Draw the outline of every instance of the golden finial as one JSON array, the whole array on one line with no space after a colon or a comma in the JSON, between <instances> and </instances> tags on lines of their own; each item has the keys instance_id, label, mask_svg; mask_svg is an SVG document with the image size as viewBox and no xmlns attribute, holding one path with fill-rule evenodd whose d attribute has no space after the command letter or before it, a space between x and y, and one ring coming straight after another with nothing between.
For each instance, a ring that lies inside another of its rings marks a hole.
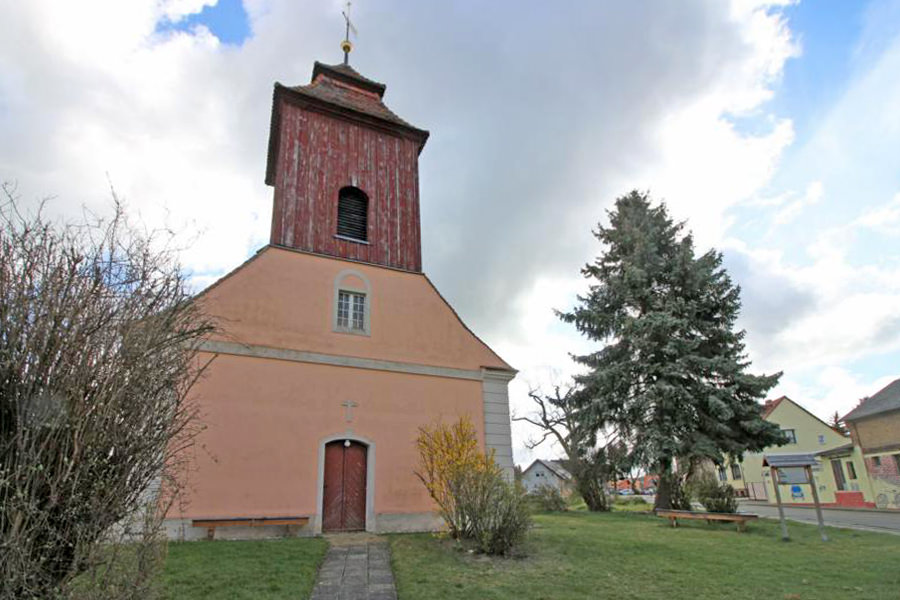
<instances>
[{"instance_id":1,"label":"golden finial","mask_svg":"<svg viewBox=\"0 0 900 600\"><path fill-rule=\"evenodd\" d=\"M346 29L345 38L341 43L341 48L344 53L344 64L349 64L349 54L352 50L353 46L349 39L351 31L356 36L357 32L350 19L350 12L351 2L348 0L346 3L346 7L344 11L342 11L346 24Z\"/></svg>"}]
</instances>

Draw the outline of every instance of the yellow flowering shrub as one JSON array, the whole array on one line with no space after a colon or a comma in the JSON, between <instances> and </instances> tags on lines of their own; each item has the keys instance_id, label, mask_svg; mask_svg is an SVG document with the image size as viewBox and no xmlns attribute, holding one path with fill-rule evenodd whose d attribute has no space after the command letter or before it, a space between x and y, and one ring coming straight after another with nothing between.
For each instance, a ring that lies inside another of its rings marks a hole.
<instances>
[{"instance_id":1,"label":"yellow flowering shrub","mask_svg":"<svg viewBox=\"0 0 900 600\"><path fill-rule=\"evenodd\" d=\"M463 417L451 424L438 423L420 428L416 443L419 454L419 467L416 473L433 499L453 538L473 540L482 551L493 554L504 554L523 537L529 523L523 495L505 479L502 470L495 460L493 450L486 452L480 450L475 429L469 417Z\"/></svg>"}]
</instances>

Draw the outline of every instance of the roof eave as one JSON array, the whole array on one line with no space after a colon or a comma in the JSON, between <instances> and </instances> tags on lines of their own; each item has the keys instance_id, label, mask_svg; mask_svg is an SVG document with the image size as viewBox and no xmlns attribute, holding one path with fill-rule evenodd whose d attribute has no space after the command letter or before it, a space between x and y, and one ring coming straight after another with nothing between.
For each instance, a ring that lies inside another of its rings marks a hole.
<instances>
[{"instance_id":1,"label":"roof eave","mask_svg":"<svg viewBox=\"0 0 900 600\"><path fill-rule=\"evenodd\" d=\"M842 420L853 422L869 418L881 416L882 415L900 411L900 408L889 407L880 409L875 409L868 412L859 410L865 406L860 406L855 409L846 415Z\"/></svg>"},{"instance_id":2,"label":"roof eave","mask_svg":"<svg viewBox=\"0 0 900 600\"><path fill-rule=\"evenodd\" d=\"M367 125L398 136L410 139L418 143L418 154L422 151L429 137L430 133L426 130L384 119L371 114L343 106L338 105L303 94L277 81L274 85L265 181L266 185L274 185L275 176L280 140L280 123L281 101L288 101L295 105Z\"/></svg>"}]
</instances>

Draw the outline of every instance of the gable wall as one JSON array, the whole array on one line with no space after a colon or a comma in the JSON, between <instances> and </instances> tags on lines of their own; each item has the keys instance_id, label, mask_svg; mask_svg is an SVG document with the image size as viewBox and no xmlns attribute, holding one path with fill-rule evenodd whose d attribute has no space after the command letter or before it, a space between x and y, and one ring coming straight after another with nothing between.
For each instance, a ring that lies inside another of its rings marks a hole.
<instances>
[{"instance_id":1,"label":"gable wall","mask_svg":"<svg viewBox=\"0 0 900 600\"><path fill-rule=\"evenodd\" d=\"M865 467L871 488L873 501L878 508L900 509L900 411L892 411L853 421L848 423ZM880 464L876 464L876 457Z\"/></svg>"},{"instance_id":2,"label":"gable wall","mask_svg":"<svg viewBox=\"0 0 900 600\"><path fill-rule=\"evenodd\" d=\"M765 450L769 453L818 452L849 443L850 439L840 434L790 401L785 400L780 403L766 420L779 425L785 429L795 428L798 443L777 447L770 447ZM823 436L824 441L819 441L819 436Z\"/></svg>"},{"instance_id":3,"label":"gable wall","mask_svg":"<svg viewBox=\"0 0 900 600\"><path fill-rule=\"evenodd\" d=\"M855 442L861 446L867 453L880 448L889 449L900 449L900 411L892 411L853 421L849 424Z\"/></svg>"},{"instance_id":4,"label":"gable wall","mask_svg":"<svg viewBox=\"0 0 900 600\"><path fill-rule=\"evenodd\" d=\"M405 272L267 246L252 260L205 292L202 297L203 306L209 313L217 316L223 333L214 337L218 341L329 354L479 371L482 367L509 369L508 365L472 334L466 328L423 275ZM333 321L336 277L347 270L361 274L370 283L370 336L333 332Z\"/></svg>"},{"instance_id":5,"label":"gable wall","mask_svg":"<svg viewBox=\"0 0 900 600\"><path fill-rule=\"evenodd\" d=\"M531 492L543 485L550 485L558 488L562 488L563 483L558 476L540 462L535 462L523 475L522 482L526 491Z\"/></svg>"}]
</instances>

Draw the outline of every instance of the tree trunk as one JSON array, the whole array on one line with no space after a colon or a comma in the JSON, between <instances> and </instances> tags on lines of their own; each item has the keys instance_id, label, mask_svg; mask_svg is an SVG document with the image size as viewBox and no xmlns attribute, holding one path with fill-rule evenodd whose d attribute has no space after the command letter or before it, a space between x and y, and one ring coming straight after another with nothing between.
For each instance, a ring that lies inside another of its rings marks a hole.
<instances>
[{"instance_id":1,"label":"tree trunk","mask_svg":"<svg viewBox=\"0 0 900 600\"><path fill-rule=\"evenodd\" d=\"M584 500L587 506L589 511L596 512L605 512L610 510L609 499L602 487L595 482L587 480L579 480L577 488L580 494Z\"/></svg>"},{"instance_id":2,"label":"tree trunk","mask_svg":"<svg viewBox=\"0 0 900 600\"><path fill-rule=\"evenodd\" d=\"M672 508L673 475L668 472L659 471L657 491L655 497L654 510L667 510Z\"/></svg>"},{"instance_id":3,"label":"tree trunk","mask_svg":"<svg viewBox=\"0 0 900 600\"><path fill-rule=\"evenodd\" d=\"M609 498L604 489L604 479L589 462L580 458L568 460L568 467L575 480L577 492L581 495L589 510L594 512L611 510Z\"/></svg>"},{"instance_id":4,"label":"tree trunk","mask_svg":"<svg viewBox=\"0 0 900 600\"><path fill-rule=\"evenodd\" d=\"M660 468L659 483L655 500L654 509L692 510L691 500L686 494L683 478L680 473L676 473L669 470L664 470Z\"/></svg>"}]
</instances>

